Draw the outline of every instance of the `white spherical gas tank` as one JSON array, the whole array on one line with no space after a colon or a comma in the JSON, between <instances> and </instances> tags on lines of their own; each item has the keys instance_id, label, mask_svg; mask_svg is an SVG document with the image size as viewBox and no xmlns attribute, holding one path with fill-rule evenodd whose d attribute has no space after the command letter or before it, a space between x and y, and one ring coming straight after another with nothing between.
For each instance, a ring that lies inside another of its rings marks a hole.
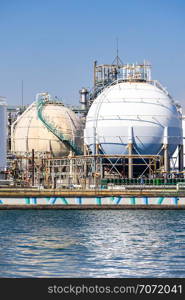
<instances>
[{"instance_id":1,"label":"white spherical gas tank","mask_svg":"<svg viewBox=\"0 0 185 300\"><path fill-rule=\"evenodd\" d=\"M182 130L181 117L173 100L160 88L155 85L145 82L121 82L110 86L103 90L94 101L89 110L86 120L86 124L84 134L85 143L93 150L94 141L101 146L102 153L109 154L128 154L129 132L132 131L132 137L134 152L144 155L157 155L161 150L164 140L164 135L167 130L168 134L169 154L172 155L176 148L181 142L182 136Z\"/></svg>"}]
</instances>

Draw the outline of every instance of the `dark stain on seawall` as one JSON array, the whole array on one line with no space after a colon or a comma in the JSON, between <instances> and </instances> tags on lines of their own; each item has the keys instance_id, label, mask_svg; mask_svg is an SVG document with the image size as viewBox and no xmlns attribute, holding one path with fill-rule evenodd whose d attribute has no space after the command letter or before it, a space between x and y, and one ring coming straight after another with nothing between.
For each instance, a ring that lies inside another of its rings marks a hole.
<instances>
[{"instance_id":1,"label":"dark stain on seawall","mask_svg":"<svg viewBox=\"0 0 185 300\"><path fill-rule=\"evenodd\" d=\"M138 205L140 204L132 205L71 205L73 204L67 205L56 204L54 205L40 204L32 205L34 204L20 205L9 205L1 204L0 206L0 210L26 210L30 209L37 210L139 210L137 209L144 210L185 210L185 205L154 205L156 204L150 205Z\"/></svg>"}]
</instances>

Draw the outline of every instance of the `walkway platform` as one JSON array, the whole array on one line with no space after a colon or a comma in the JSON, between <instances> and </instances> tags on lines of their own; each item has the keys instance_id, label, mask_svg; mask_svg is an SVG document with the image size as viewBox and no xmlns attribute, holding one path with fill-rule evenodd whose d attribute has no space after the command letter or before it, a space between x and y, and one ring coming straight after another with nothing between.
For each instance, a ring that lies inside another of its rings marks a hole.
<instances>
[{"instance_id":1,"label":"walkway platform","mask_svg":"<svg viewBox=\"0 0 185 300\"><path fill-rule=\"evenodd\" d=\"M117 190L117 189L113 190L93 189L90 190L74 189L37 189L11 188L0 188L0 197L27 197L50 197L54 196L59 197L102 197L121 196L125 197L136 196L136 197L140 196L157 197L162 196L167 197L171 196L176 197L185 197L185 190L181 191L177 191L176 189L162 189L156 188L158 189L150 188L151 189L146 188L130 190L124 189Z\"/></svg>"}]
</instances>

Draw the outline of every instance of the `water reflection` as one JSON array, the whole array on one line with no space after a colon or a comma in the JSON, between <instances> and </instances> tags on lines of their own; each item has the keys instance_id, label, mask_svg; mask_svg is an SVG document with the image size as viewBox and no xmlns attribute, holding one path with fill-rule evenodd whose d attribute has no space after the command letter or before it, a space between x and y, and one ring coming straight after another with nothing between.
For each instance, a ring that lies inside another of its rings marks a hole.
<instances>
[{"instance_id":1,"label":"water reflection","mask_svg":"<svg viewBox=\"0 0 185 300\"><path fill-rule=\"evenodd\" d=\"M1 224L0 225L0 276L3 277L81 277L185 277L184 265L185 259L185 228L184 211L108 211L0 211Z\"/></svg>"}]
</instances>

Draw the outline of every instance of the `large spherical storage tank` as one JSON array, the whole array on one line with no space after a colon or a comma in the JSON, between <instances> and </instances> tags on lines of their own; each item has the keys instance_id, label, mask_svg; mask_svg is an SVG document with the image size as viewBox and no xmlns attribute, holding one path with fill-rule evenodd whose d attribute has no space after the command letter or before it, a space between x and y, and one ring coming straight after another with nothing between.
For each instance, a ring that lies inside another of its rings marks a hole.
<instances>
[{"instance_id":1,"label":"large spherical storage tank","mask_svg":"<svg viewBox=\"0 0 185 300\"><path fill-rule=\"evenodd\" d=\"M38 116L37 106L37 102L34 102L12 125L12 129L11 148L12 152L22 155L22 154L31 152L33 148L35 152L44 153L50 153L54 157L59 157L67 155L70 153L70 148L50 131L43 123ZM72 141L80 147L82 143L82 129L80 120L74 112L60 103L49 102L44 105L43 109L42 114L44 118L52 127L56 129L67 139Z\"/></svg>"},{"instance_id":2,"label":"large spherical storage tank","mask_svg":"<svg viewBox=\"0 0 185 300\"><path fill-rule=\"evenodd\" d=\"M163 89L147 82L121 82L110 86L103 90L94 101L91 106L87 115L84 136L84 141L90 148L93 152L93 143L99 144L102 152L109 155L116 154L128 154L128 144L130 140L131 131L132 132L133 152L144 155L157 155L162 148L164 139L165 131L168 136L169 152L170 156L174 152L178 144L181 143L182 131L181 116L174 102Z\"/></svg>"},{"instance_id":3,"label":"large spherical storage tank","mask_svg":"<svg viewBox=\"0 0 185 300\"><path fill-rule=\"evenodd\" d=\"M0 97L0 171L4 170L6 166L7 147L6 141L7 135L7 106L6 101L4 97Z\"/></svg>"}]
</instances>

